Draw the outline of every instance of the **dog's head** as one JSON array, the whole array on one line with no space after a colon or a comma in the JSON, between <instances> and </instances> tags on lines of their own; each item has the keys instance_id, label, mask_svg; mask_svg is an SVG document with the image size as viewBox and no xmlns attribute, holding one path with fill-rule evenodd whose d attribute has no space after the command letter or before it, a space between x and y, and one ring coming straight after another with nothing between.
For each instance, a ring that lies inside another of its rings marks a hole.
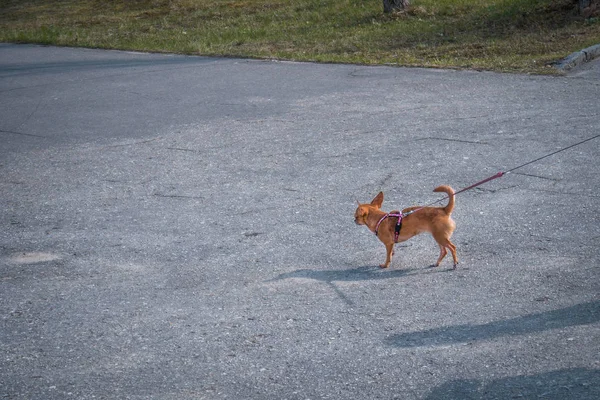
<instances>
[{"instance_id":1,"label":"dog's head","mask_svg":"<svg viewBox=\"0 0 600 400\"><path fill-rule=\"evenodd\" d=\"M381 192L368 204L364 204L358 203L358 206L355 212L354 218L357 225L366 225L368 216L371 210L376 210L380 209L383 202L384 196L383 192Z\"/></svg>"}]
</instances>

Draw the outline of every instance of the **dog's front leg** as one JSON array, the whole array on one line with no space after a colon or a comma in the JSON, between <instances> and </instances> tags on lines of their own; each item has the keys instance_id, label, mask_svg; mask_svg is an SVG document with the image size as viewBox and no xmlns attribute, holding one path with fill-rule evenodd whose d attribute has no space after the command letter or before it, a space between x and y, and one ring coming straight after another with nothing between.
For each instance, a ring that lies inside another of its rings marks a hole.
<instances>
[{"instance_id":1,"label":"dog's front leg","mask_svg":"<svg viewBox=\"0 0 600 400\"><path fill-rule=\"evenodd\" d=\"M380 265L381 268L388 268L392 260L392 257L394 253L394 243L390 243L392 244L385 244L386 248L386 259L385 263Z\"/></svg>"}]
</instances>

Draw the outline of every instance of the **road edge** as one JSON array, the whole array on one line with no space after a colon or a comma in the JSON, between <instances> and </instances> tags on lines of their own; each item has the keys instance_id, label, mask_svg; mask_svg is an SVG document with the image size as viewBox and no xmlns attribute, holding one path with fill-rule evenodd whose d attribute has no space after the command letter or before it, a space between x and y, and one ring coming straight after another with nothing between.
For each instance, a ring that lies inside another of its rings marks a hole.
<instances>
[{"instance_id":1,"label":"road edge","mask_svg":"<svg viewBox=\"0 0 600 400\"><path fill-rule=\"evenodd\" d=\"M573 53L561 60L556 63L554 67L560 71L565 72L569 71L574 68L575 68L600 56L600 44L597 44Z\"/></svg>"}]
</instances>

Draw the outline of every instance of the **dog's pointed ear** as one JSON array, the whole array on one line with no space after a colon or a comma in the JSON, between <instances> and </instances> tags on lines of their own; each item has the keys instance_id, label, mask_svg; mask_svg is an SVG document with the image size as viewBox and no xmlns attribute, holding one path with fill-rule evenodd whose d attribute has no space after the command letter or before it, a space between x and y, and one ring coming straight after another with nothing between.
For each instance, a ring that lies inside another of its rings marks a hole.
<instances>
[{"instance_id":1,"label":"dog's pointed ear","mask_svg":"<svg viewBox=\"0 0 600 400\"><path fill-rule=\"evenodd\" d=\"M380 209L384 199L384 195L383 192L379 192L379 194L372 200L371 205L379 209L379 207Z\"/></svg>"}]
</instances>

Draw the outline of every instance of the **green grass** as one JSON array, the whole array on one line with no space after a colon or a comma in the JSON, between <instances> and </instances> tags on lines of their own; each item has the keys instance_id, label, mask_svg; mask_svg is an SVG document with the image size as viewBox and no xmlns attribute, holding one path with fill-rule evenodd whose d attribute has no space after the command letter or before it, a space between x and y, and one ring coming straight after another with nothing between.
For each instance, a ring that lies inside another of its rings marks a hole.
<instances>
[{"instance_id":1,"label":"green grass","mask_svg":"<svg viewBox=\"0 0 600 400\"><path fill-rule=\"evenodd\" d=\"M511 72L554 73L550 64L577 50L600 42L600 22L596 19L584 19L578 16L574 0L413 0L409 12L390 15L383 14L381 0L88 0L0 0L0 41L190 54L270 58L309 61L480 69Z\"/></svg>"}]
</instances>

